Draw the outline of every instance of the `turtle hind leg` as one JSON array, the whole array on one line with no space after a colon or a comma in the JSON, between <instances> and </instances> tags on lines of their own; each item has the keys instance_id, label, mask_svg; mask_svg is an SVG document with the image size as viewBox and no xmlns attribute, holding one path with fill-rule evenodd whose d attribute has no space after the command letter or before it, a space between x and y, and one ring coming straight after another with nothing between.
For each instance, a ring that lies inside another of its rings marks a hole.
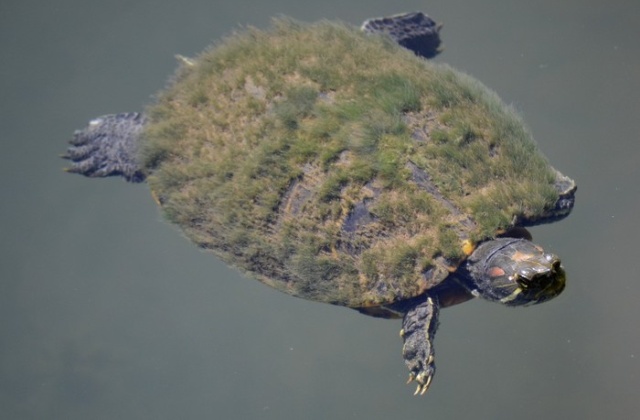
<instances>
[{"instance_id":1,"label":"turtle hind leg","mask_svg":"<svg viewBox=\"0 0 640 420\"><path fill-rule=\"evenodd\" d=\"M441 52L439 32L442 26L434 21L428 16L421 12L412 12L410 13L404 13L386 17L368 19L362 24L361 29L367 33L380 33L388 35L392 40L421 57L429 59L434 57Z\"/></svg>"},{"instance_id":2,"label":"turtle hind leg","mask_svg":"<svg viewBox=\"0 0 640 420\"><path fill-rule=\"evenodd\" d=\"M403 326L401 332L401 336L404 340L403 351L403 356L406 364L409 370L409 382L416 381L418 385L415 394L424 394L428 389L435 373L434 353L433 340L438 326L439 304L434 298L427 296L426 300L422 301L411 308L407 311L403 319Z\"/></svg>"},{"instance_id":3,"label":"turtle hind leg","mask_svg":"<svg viewBox=\"0 0 640 420\"><path fill-rule=\"evenodd\" d=\"M90 177L123 176L128 182L143 182L146 176L141 169L137 155L140 136L146 120L143 114L137 113L122 113L103 116L92 120L86 128L76 131L68 149L62 157L71 161L71 166L64 169L68 172L81 174Z\"/></svg>"}]
</instances>

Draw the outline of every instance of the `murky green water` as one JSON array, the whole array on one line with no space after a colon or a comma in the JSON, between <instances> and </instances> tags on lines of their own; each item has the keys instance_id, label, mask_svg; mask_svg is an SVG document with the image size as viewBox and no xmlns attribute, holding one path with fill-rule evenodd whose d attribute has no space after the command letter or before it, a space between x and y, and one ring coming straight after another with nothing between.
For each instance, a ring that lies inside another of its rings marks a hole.
<instances>
[{"instance_id":1,"label":"murky green water","mask_svg":"<svg viewBox=\"0 0 640 420\"><path fill-rule=\"evenodd\" d=\"M636 243L640 234L640 131L638 124L640 105L640 3L631 1L428 1L383 2L366 0L309 2L267 0L205 1L9 1L0 4L0 130L3 145L0 160L0 407L5 419L333 418L530 419L551 418L629 418L640 410L640 293ZM438 374L427 396L412 398L400 352L399 322L367 318L353 311L291 298L240 276L189 243L162 220L144 185L131 186L118 179L96 181L62 173L58 157L74 129L104 113L140 110L174 70L174 53L192 55L244 22L265 27L271 16L283 13L306 21L337 17L356 24L367 17L420 8L444 23L445 53L439 58L479 78L520 110L552 163L579 183L575 212L562 223L533 229L535 240L562 256L569 275L569 287L559 299L537 307L513 310L479 300L443 311L437 340Z\"/></svg>"}]
</instances>

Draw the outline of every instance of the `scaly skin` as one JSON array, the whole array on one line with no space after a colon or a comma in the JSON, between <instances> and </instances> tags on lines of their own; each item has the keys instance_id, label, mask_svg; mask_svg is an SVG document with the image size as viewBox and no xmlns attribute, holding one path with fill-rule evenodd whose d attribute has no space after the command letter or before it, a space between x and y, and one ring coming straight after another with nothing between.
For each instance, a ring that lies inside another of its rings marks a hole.
<instances>
[{"instance_id":1,"label":"scaly skin","mask_svg":"<svg viewBox=\"0 0 640 420\"><path fill-rule=\"evenodd\" d=\"M439 305L433 297L427 296L423 302L412 307L405 315L403 319L403 327L400 334L404 341L403 350L403 356L406 364L410 372L408 383L415 380L418 385L414 395L419 393L422 395L428 390L435 372L433 339L438 326Z\"/></svg>"},{"instance_id":2,"label":"scaly skin","mask_svg":"<svg viewBox=\"0 0 640 420\"><path fill-rule=\"evenodd\" d=\"M146 121L145 115L138 113L121 113L98 117L92 120L86 128L76 131L67 151L62 157L72 161L72 165L64 170L71 173L76 173L91 177L123 176L128 182L142 182L145 178L137 158L138 141Z\"/></svg>"}]
</instances>

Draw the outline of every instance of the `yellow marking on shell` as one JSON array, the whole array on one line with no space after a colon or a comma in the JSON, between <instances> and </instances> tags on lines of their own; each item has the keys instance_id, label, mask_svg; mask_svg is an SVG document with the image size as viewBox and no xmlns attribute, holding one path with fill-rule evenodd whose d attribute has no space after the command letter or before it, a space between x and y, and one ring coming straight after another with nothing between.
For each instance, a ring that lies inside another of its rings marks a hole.
<instances>
[{"instance_id":1,"label":"yellow marking on shell","mask_svg":"<svg viewBox=\"0 0 640 420\"><path fill-rule=\"evenodd\" d=\"M470 240L469 239L465 239L462 244L462 249L463 253L467 256L471 255L475 249L475 244Z\"/></svg>"},{"instance_id":2,"label":"yellow marking on shell","mask_svg":"<svg viewBox=\"0 0 640 420\"><path fill-rule=\"evenodd\" d=\"M475 243L468 239L462 240L461 249L463 251L464 257L460 258L454 261L448 261L454 263L454 265L446 265L446 268L449 273L453 273L457 271L461 262L465 259L472 254L476 247Z\"/></svg>"},{"instance_id":3,"label":"yellow marking on shell","mask_svg":"<svg viewBox=\"0 0 640 420\"><path fill-rule=\"evenodd\" d=\"M519 286L517 289L508 296L505 297L499 300L501 301L499 302L506 303L510 302L516 299L518 295L522 292L522 290Z\"/></svg>"}]
</instances>

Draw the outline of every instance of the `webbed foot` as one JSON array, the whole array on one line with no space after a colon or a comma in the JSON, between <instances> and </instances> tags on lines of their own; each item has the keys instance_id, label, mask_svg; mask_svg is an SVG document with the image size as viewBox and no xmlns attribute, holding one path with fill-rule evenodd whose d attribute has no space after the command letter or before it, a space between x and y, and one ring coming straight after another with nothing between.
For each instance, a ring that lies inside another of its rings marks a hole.
<instances>
[{"instance_id":1,"label":"webbed foot","mask_svg":"<svg viewBox=\"0 0 640 420\"><path fill-rule=\"evenodd\" d=\"M428 16L421 12L411 12L380 18L374 18L366 20L362 25L361 29L368 33L381 33L386 34L399 44L415 53L417 55L428 59L434 57L441 52L439 32L442 26L434 21Z\"/></svg>"},{"instance_id":2,"label":"webbed foot","mask_svg":"<svg viewBox=\"0 0 640 420\"><path fill-rule=\"evenodd\" d=\"M121 114L107 115L92 120L87 127L74 133L74 137L70 142L70 146L62 157L71 161L72 165L64 170L68 172L81 174L90 177L123 176L128 182L142 182L145 178L137 159L138 140L145 123L145 116L139 113L125 113Z\"/></svg>"},{"instance_id":3,"label":"webbed foot","mask_svg":"<svg viewBox=\"0 0 640 420\"><path fill-rule=\"evenodd\" d=\"M437 301L428 296L425 301L418 304L409 310L405 315L403 321L403 327L401 331L401 336L404 340L403 351L403 356L406 364L410 372L408 383L415 381L418 385L414 395L418 394L423 395L428 389L435 373L433 339L438 326L438 322L439 306Z\"/></svg>"}]
</instances>

